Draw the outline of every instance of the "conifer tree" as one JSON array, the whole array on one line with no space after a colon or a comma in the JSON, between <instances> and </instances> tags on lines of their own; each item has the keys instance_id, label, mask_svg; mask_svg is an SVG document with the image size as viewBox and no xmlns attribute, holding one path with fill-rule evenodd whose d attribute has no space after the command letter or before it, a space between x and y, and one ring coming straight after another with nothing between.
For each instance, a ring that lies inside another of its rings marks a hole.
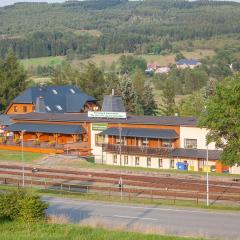
<instances>
[{"instance_id":1,"label":"conifer tree","mask_svg":"<svg viewBox=\"0 0 240 240\"><path fill-rule=\"evenodd\" d=\"M145 86L143 96L143 105L144 115L155 115L157 110L157 105L154 98L153 91L153 90L149 83L145 84Z\"/></svg>"},{"instance_id":2,"label":"conifer tree","mask_svg":"<svg viewBox=\"0 0 240 240\"><path fill-rule=\"evenodd\" d=\"M163 101L161 108L161 114L169 116L174 115L175 111L175 92L173 82L169 80L168 79L163 90L162 103Z\"/></svg>"},{"instance_id":3,"label":"conifer tree","mask_svg":"<svg viewBox=\"0 0 240 240\"><path fill-rule=\"evenodd\" d=\"M26 82L27 77L26 73L23 68L19 63L16 57L12 51L10 51L7 56L4 60L0 62L0 112L4 111L11 101L23 91L26 89L27 85L27 80Z\"/></svg>"}]
</instances>

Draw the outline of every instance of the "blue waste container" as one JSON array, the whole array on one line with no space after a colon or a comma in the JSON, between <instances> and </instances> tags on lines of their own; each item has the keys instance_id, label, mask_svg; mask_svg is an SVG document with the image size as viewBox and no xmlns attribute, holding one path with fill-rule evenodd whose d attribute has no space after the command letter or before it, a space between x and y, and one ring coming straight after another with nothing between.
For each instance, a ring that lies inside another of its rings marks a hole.
<instances>
[{"instance_id":1,"label":"blue waste container","mask_svg":"<svg viewBox=\"0 0 240 240\"><path fill-rule=\"evenodd\" d=\"M188 170L188 164L183 162L177 162L177 164L176 165L178 170L183 170L181 171Z\"/></svg>"}]
</instances>

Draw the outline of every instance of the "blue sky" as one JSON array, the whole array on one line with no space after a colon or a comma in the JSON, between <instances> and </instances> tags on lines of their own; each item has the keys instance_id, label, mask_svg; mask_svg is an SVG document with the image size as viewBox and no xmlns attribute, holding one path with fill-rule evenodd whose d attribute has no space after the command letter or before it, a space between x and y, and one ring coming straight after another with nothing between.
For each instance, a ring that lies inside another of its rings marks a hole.
<instances>
[{"instance_id":1,"label":"blue sky","mask_svg":"<svg viewBox=\"0 0 240 240\"><path fill-rule=\"evenodd\" d=\"M3 6L10 5L17 2L47 2L51 3L58 2L63 2L67 0L0 0L0 7Z\"/></svg>"}]
</instances>

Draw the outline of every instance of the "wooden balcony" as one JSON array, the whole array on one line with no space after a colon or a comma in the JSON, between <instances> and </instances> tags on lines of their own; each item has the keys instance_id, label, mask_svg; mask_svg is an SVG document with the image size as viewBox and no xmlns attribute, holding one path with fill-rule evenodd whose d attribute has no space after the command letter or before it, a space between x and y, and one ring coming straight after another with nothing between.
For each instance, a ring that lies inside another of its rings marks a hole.
<instances>
[{"instance_id":1,"label":"wooden balcony","mask_svg":"<svg viewBox=\"0 0 240 240\"><path fill-rule=\"evenodd\" d=\"M117 145L109 144L104 144L102 145L104 153L105 152L108 152L120 154L121 151L121 154L134 155L157 156L166 157L167 157L171 156L172 148L154 148L142 146L130 146L115 144Z\"/></svg>"}]
</instances>

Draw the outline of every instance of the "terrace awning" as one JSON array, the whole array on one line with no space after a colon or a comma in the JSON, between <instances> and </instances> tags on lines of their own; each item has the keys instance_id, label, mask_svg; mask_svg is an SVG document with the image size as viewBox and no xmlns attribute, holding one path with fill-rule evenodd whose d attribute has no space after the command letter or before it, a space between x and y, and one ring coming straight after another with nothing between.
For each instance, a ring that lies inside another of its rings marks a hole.
<instances>
[{"instance_id":1,"label":"terrace awning","mask_svg":"<svg viewBox=\"0 0 240 240\"><path fill-rule=\"evenodd\" d=\"M177 148L179 149L174 149L172 152L172 156L175 157L189 158L196 159L206 159L207 155L207 151L204 149L191 149ZM209 160L219 160L221 155L223 151L221 150L208 150L208 156Z\"/></svg>"},{"instance_id":2,"label":"terrace awning","mask_svg":"<svg viewBox=\"0 0 240 240\"><path fill-rule=\"evenodd\" d=\"M53 124L44 124L26 123L15 123L5 128L6 131L12 131L10 132L21 131L31 132L42 133L46 133L73 134L81 134L86 133L85 129L80 125L73 125Z\"/></svg>"},{"instance_id":3,"label":"terrace awning","mask_svg":"<svg viewBox=\"0 0 240 240\"><path fill-rule=\"evenodd\" d=\"M98 134L101 135L120 136L120 133L122 137L135 137L146 138L165 139L177 139L178 137L178 135L174 130L170 129L156 129L138 128L109 128Z\"/></svg>"}]
</instances>

